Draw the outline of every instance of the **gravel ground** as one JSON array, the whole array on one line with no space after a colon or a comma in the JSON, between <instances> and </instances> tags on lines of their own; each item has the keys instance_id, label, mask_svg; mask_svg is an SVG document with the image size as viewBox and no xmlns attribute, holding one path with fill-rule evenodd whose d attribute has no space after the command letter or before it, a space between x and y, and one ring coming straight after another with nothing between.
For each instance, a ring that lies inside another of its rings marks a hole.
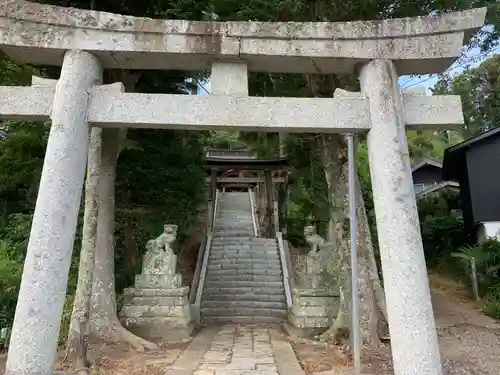
<instances>
[{"instance_id":1,"label":"gravel ground","mask_svg":"<svg viewBox=\"0 0 500 375\"><path fill-rule=\"evenodd\" d=\"M432 298L439 340L444 375L498 375L500 371L500 322L493 319L481 313L460 287L448 281L438 280L438 286L435 285L431 276L431 284L433 288ZM390 347L364 349L363 367L363 373L368 375L392 375L393 371L390 353ZM354 373L348 367L341 364L335 364L331 361L332 365L329 370L319 368L309 372L305 367L307 374L322 375L345 375ZM298 351L298 355L302 362L310 364L304 356L304 352ZM310 365L311 370L315 367Z\"/></svg>"}]
</instances>

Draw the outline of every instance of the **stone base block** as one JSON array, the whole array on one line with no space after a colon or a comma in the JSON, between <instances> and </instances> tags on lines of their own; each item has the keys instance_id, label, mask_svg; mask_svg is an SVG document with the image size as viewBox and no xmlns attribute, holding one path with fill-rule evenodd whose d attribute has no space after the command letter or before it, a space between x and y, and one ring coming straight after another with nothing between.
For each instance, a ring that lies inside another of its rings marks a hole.
<instances>
[{"instance_id":1,"label":"stone base block","mask_svg":"<svg viewBox=\"0 0 500 375\"><path fill-rule=\"evenodd\" d=\"M192 335L194 328L193 322L187 322L176 317L164 317L160 318L154 317L128 318L122 318L122 324L129 330L140 337L153 341L179 341L188 338Z\"/></svg>"},{"instance_id":2,"label":"stone base block","mask_svg":"<svg viewBox=\"0 0 500 375\"><path fill-rule=\"evenodd\" d=\"M124 305L120 313L120 317L123 325L132 332L146 339L155 341L157 340L176 341L189 337L193 331L194 325L188 300L189 290L188 286L180 288L165 289L149 288L145 289L135 288L130 288L125 290L124 297Z\"/></svg>"},{"instance_id":3,"label":"stone base block","mask_svg":"<svg viewBox=\"0 0 500 375\"><path fill-rule=\"evenodd\" d=\"M167 316L170 317L184 317L189 320L190 312L190 308L188 304L179 306L173 306L137 305L127 305L123 306L121 313L122 315L130 318L151 317L159 317L159 318Z\"/></svg>"},{"instance_id":4,"label":"stone base block","mask_svg":"<svg viewBox=\"0 0 500 375\"><path fill-rule=\"evenodd\" d=\"M158 289L167 289L178 288L182 286L182 276L179 274L172 275L156 274L141 274L135 276L135 288L140 289Z\"/></svg>"},{"instance_id":5,"label":"stone base block","mask_svg":"<svg viewBox=\"0 0 500 375\"><path fill-rule=\"evenodd\" d=\"M337 291L322 289L302 289L294 288L292 291L292 307L288 316L288 321L285 327L289 333L296 336L309 338L322 333L330 327L338 311L339 303L339 296Z\"/></svg>"}]
</instances>

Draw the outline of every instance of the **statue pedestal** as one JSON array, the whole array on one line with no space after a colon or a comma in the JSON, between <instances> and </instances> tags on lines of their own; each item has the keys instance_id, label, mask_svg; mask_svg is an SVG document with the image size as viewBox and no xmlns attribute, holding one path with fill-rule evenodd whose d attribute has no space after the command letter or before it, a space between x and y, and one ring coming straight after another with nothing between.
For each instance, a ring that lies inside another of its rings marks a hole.
<instances>
[{"instance_id":1,"label":"statue pedestal","mask_svg":"<svg viewBox=\"0 0 500 375\"><path fill-rule=\"evenodd\" d=\"M167 274L141 274L135 276L135 289L176 289L182 287L182 278L180 274L173 274L175 275Z\"/></svg>"},{"instance_id":2,"label":"statue pedestal","mask_svg":"<svg viewBox=\"0 0 500 375\"><path fill-rule=\"evenodd\" d=\"M159 340L176 341L188 338L192 333L194 328L194 324L191 314L188 296L189 296L189 287L178 287L173 285L169 288L165 288L163 283L160 282L161 275L137 275L135 288L124 289L124 305L120 313L120 317L123 325L129 330L135 334L146 339L155 341ZM149 287L145 281L152 281Z\"/></svg>"},{"instance_id":3,"label":"statue pedestal","mask_svg":"<svg viewBox=\"0 0 500 375\"><path fill-rule=\"evenodd\" d=\"M293 288L292 293L292 307L288 316L288 321L285 326L289 334L296 336L310 338L326 331L331 325L336 316L339 306L339 295L338 291L330 289L321 289Z\"/></svg>"},{"instance_id":4,"label":"statue pedestal","mask_svg":"<svg viewBox=\"0 0 500 375\"><path fill-rule=\"evenodd\" d=\"M182 287L182 276L176 273L177 257L173 252L171 246L177 235L177 225L164 225L164 233L155 239L148 241L146 246L148 250L143 259L143 272L135 277L135 287L124 290L124 305L120 313L122 325L135 334L146 339L155 341L157 340L176 341L190 337L194 328L194 322L191 315L189 300L189 287Z\"/></svg>"}]
</instances>

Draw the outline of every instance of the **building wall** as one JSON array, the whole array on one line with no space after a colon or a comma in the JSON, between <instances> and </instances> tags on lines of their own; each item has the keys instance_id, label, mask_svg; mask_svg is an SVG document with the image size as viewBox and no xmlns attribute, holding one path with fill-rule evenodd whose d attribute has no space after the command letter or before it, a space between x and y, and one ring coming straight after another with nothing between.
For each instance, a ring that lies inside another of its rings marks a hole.
<instances>
[{"instance_id":1,"label":"building wall","mask_svg":"<svg viewBox=\"0 0 500 375\"><path fill-rule=\"evenodd\" d=\"M493 137L473 145L467 150L466 155L467 169L473 220L474 224L491 221L500 221L500 137Z\"/></svg>"},{"instance_id":2,"label":"building wall","mask_svg":"<svg viewBox=\"0 0 500 375\"><path fill-rule=\"evenodd\" d=\"M434 166L429 165L425 165L417 170L412 174L413 178L414 189L416 194L442 181L442 169Z\"/></svg>"}]
</instances>

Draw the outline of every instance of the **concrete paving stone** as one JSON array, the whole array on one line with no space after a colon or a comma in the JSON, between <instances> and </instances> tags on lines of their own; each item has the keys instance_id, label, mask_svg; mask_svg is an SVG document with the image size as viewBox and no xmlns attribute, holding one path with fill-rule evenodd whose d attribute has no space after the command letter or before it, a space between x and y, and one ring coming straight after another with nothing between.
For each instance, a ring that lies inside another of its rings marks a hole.
<instances>
[{"instance_id":1,"label":"concrete paving stone","mask_svg":"<svg viewBox=\"0 0 500 375\"><path fill-rule=\"evenodd\" d=\"M196 370L193 374L194 375L215 375L216 370L201 369L200 370Z\"/></svg>"},{"instance_id":2,"label":"concrete paving stone","mask_svg":"<svg viewBox=\"0 0 500 375\"><path fill-rule=\"evenodd\" d=\"M236 326L226 325L219 329L213 338L213 340L196 367L189 375L295 375L295 373L287 373L288 370L296 370L299 365L295 357L293 359L296 365L288 366L283 366L283 354L285 354L286 360L291 360L289 355L293 353L290 348L284 348L280 343L272 345L271 338L270 329L261 325L243 326ZM280 355L281 365L275 356L273 350L277 346ZM281 367L286 370L280 372L277 370ZM178 375L174 371L172 375Z\"/></svg>"},{"instance_id":3,"label":"concrete paving stone","mask_svg":"<svg viewBox=\"0 0 500 375\"><path fill-rule=\"evenodd\" d=\"M278 371L277 366L275 365L259 365L259 363L256 367L256 370L263 371L273 372L277 373Z\"/></svg>"},{"instance_id":4,"label":"concrete paving stone","mask_svg":"<svg viewBox=\"0 0 500 375\"><path fill-rule=\"evenodd\" d=\"M255 358L255 361L258 366L267 365L274 365L275 363L275 362L274 358L270 356L271 357L259 358Z\"/></svg>"},{"instance_id":5,"label":"concrete paving stone","mask_svg":"<svg viewBox=\"0 0 500 375\"><path fill-rule=\"evenodd\" d=\"M214 371L220 369L224 369L227 367L228 363L203 363L197 368L200 370L207 370Z\"/></svg>"}]
</instances>

